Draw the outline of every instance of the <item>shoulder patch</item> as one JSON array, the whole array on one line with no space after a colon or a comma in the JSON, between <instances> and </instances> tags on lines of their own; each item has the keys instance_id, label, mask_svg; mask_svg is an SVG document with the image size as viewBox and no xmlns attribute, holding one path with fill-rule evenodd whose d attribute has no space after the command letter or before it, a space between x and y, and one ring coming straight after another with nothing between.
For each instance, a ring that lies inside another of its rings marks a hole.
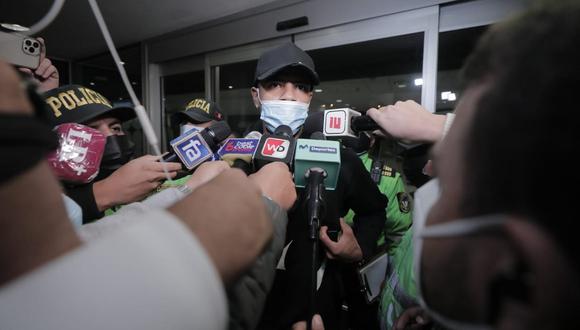
<instances>
[{"instance_id":1,"label":"shoulder patch","mask_svg":"<svg viewBox=\"0 0 580 330\"><path fill-rule=\"evenodd\" d=\"M396 171L392 168L386 165L384 165L382 169L382 176L391 177L395 177Z\"/></svg>"},{"instance_id":2,"label":"shoulder patch","mask_svg":"<svg viewBox=\"0 0 580 330\"><path fill-rule=\"evenodd\" d=\"M397 198L399 206L399 209L401 213L409 213L411 209L411 200L409 196L410 195L405 192L401 192L397 193Z\"/></svg>"}]
</instances>

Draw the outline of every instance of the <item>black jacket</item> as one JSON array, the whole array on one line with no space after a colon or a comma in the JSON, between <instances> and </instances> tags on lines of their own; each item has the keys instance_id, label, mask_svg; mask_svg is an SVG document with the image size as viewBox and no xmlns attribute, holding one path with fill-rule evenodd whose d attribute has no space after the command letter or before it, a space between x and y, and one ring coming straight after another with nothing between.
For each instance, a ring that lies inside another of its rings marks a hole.
<instances>
[{"instance_id":1,"label":"black jacket","mask_svg":"<svg viewBox=\"0 0 580 330\"><path fill-rule=\"evenodd\" d=\"M284 259L284 269L277 272L273 288L268 297L259 329L287 329L296 321L305 320L308 311L311 280L312 245L308 233L309 229L305 189L297 188L298 200L288 214L289 221L286 239L287 245L291 242ZM341 166L336 190L323 193L326 204L322 225L339 227L339 218L345 216L350 208L356 213L353 229L364 258L374 255L377 240L384 227L388 200L378 189L361 161L355 153L347 149L341 148ZM316 298L316 311L321 314L327 329L334 329L338 327L338 321L343 297L340 270L345 264L327 260L324 276ZM318 257L319 261L324 259L324 247L321 242Z\"/></svg>"}]
</instances>

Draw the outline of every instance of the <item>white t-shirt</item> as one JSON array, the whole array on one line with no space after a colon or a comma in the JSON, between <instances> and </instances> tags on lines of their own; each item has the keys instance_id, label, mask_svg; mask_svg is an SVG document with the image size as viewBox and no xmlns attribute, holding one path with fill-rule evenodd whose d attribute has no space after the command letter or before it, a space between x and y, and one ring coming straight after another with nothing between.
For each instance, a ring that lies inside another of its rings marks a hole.
<instances>
[{"instance_id":1,"label":"white t-shirt","mask_svg":"<svg viewBox=\"0 0 580 330\"><path fill-rule=\"evenodd\" d=\"M0 329L7 330L33 329L54 330L80 329L121 330L198 329L202 330L225 329L227 324L227 309L225 291L220 278L206 252L192 233L170 213L160 209L141 214L138 221L85 244L71 252L7 284L0 288Z\"/></svg>"}]
</instances>

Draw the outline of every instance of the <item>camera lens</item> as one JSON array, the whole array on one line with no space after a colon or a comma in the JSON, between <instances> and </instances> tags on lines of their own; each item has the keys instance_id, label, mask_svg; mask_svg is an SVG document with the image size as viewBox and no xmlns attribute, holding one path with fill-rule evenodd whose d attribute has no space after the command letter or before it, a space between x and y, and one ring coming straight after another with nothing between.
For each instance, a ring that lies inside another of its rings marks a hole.
<instances>
[{"instance_id":1,"label":"camera lens","mask_svg":"<svg viewBox=\"0 0 580 330\"><path fill-rule=\"evenodd\" d=\"M25 40L25 44L28 46L30 46L31 45L31 41L29 40Z\"/></svg>"},{"instance_id":2,"label":"camera lens","mask_svg":"<svg viewBox=\"0 0 580 330\"><path fill-rule=\"evenodd\" d=\"M34 42L33 45L34 48L38 48L39 47L39 43L38 42Z\"/></svg>"}]
</instances>

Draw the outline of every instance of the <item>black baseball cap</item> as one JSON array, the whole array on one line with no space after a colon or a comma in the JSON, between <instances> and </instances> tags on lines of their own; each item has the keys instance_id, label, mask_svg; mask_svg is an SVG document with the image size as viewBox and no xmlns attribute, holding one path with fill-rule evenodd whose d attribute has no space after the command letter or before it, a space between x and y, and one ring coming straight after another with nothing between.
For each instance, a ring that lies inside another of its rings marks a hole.
<instances>
[{"instance_id":1,"label":"black baseball cap","mask_svg":"<svg viewBox=\"0 0 580 330\"><path fill-rule=\"evenodd\" d=\"M100 117L111 117L119 119L122 122L127 121L136 117L134 109L130 107L124 106L114 107L110 101L98 92L80 85L67 85L48 91L42 95L47 105L46 109L47 113L46 117L50 125L54 126L65 123L75 123L84 124Z\"/></svg>"},{"instance_id":2,"label":"black baseball cap","mask_svg":"<svg viewBox=\"0 0 580 330\"><path fill-rule=\"evenodd\" d=\"M189 121L197 124L202 123L208 122L213 120L218 121L222 121L224 117L220 109L216 103L211 101L206 100L201 98L197 98L188 102L184 111L175 114L175 118L179 124L184 121Z\"/></svg>"},{"instance_id":3,"label":"black baseball cap","mask_svg":"<svg viewBox=\"0 0 580 330\"><path fill-rule=\"evenodd\" d=\"M262 54L259 59L256 68L254 84L256 85L259 81L263 81L284 69L291 67L296 68L302 68L310 77L313 85L317 85L319 82L319 77L315 69L314 63L311 57L305 52L292 43L285 43L285 44L270 50Z\"/></svg>"}]
</instances>

